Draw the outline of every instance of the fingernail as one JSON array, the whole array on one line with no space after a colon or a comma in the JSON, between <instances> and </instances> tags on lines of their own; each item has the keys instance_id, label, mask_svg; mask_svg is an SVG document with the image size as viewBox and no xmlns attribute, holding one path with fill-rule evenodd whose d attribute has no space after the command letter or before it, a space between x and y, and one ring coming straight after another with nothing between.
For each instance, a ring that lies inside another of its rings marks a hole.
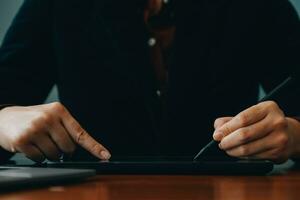
<instances>
[{"instance_id":1,"label":"fingernail","mask_svg":"<svg viewBox=\"0 0 300 200\"><path fill-rule=\"evenodd\" d=\"M221 150L222 148L222 143L218 143L220 144L218 145Z\"/></svg>"},{"instance_id":2,"label":"fingernail","mask_svg":"<svg viewBox=\"0 0 300 200\"><path fill-rule=\"evenodd\" d=\"M102 159L107 160L109 160L111 158L111 154L109 152L105 151L101 151L100 156L101 154Z\"/></svg>"},{"instance_id":3,"label":"fingernail","mask_svg":"<svg viewBox=\"0 0 300 200\"><path fill-rule=\"evenodd\" d=\"M222 140L223 136L223 133L220 131L215 131L215 133L213 135L214 139L218 141Z\"/></svg>"}]
</instances>

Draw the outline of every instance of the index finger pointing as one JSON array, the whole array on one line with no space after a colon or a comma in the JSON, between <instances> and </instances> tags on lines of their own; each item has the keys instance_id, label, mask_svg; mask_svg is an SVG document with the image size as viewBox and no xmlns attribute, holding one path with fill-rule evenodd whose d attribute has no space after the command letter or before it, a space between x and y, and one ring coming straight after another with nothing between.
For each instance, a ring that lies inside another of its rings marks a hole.
<instances>
[{"instance_id":1,"label":"index finger pointing","mask_svg":"<svg viewBox=\"0 0 300 200\"><path fill-rule=\"evenodd\" d=\"M80 125L71 115L67 110L65 114L61 119L66 129L74 141L74 142L78 144L95 156L103 160L109 160L111 156L109 152L104 146L99 143L86 132Z\"/></svg>"}]
</instances>

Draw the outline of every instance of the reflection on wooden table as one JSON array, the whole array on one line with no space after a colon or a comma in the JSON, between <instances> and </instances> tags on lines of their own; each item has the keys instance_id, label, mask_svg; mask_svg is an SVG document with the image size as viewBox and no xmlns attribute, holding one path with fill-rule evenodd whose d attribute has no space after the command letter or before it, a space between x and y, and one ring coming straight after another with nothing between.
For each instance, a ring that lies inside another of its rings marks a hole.
<instances>
[{"instance_id":1,"label":"reflection on wooden table","mask_svg":"<svg viewBox=\"0 0 300 200\"><path fill-rule=\"evenodd\" d=\"M49 199L78 200L145 200L159 200L166 199L175 200L179 199L194 200L211 200L215 199L222 200L233 200L237 199L244 200L262 200L270 199L274 200L285 199L297 200L300 199L300 171L294 171L284 175L266 176L211 176L98 176L80 184L64 186L58 186L7 193L0 195L0 199L11 200L15 200L19 199L26 200L45 200Z\"/></svg>"}]
</instances>

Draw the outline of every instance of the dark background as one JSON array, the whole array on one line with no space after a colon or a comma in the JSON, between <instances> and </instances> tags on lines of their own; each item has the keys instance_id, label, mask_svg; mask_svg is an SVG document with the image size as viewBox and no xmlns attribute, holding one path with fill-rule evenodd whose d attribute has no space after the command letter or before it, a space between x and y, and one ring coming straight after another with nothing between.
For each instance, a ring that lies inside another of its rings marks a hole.
<instances>
[{"instance_id":1,"label":"dark background","mask_svg":"<svg viewBox=\"0 0 300 200\"><path fill-rule=\"evenodd\" d=\"M0 0L0 45L1 45L3 38L11 22L19 8L22 4L24 0ZM56 101L58 100L56 87L54 87L52 91L49 95L47 102L51 102ZM300 15L300 0L290 0L294 5L297 10L299 10L298 11ZM264 94L262 90L261 89L260 96L262 96Z\"/></svg>"}]
</instances>

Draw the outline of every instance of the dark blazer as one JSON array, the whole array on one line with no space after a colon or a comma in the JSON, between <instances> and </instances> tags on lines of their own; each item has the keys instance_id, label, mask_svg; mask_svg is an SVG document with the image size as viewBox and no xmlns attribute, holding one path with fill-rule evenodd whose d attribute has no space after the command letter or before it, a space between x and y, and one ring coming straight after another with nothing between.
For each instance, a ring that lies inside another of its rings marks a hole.
<instances>
[{"instance_id":1,"label":"dark blazer","mask_svg":"<svg viewBox=\"0 0 300 200\"><path fill-rule=\"evenodd\" d=\"M7 34L0 52L0 104L11 104L24 105L41 104L54 84L58 85L60 99L87 131L110 149L113 155L193 155L206 143L211 139L213 131L213 122L217 117L234 115L257 102L259 83L268 91L300 67L300 26L297 14L287 0L176 0L175 7L176 33L169 77L168 93L166 115L162 115L155 77L150 61L148 41L151 36L143 23L143 7L146 1L138 0L26 0ZM277 101L288 115L297 115L299 110L293 97L287 102L284 98Z\"/></svg>"}]
</instances>

